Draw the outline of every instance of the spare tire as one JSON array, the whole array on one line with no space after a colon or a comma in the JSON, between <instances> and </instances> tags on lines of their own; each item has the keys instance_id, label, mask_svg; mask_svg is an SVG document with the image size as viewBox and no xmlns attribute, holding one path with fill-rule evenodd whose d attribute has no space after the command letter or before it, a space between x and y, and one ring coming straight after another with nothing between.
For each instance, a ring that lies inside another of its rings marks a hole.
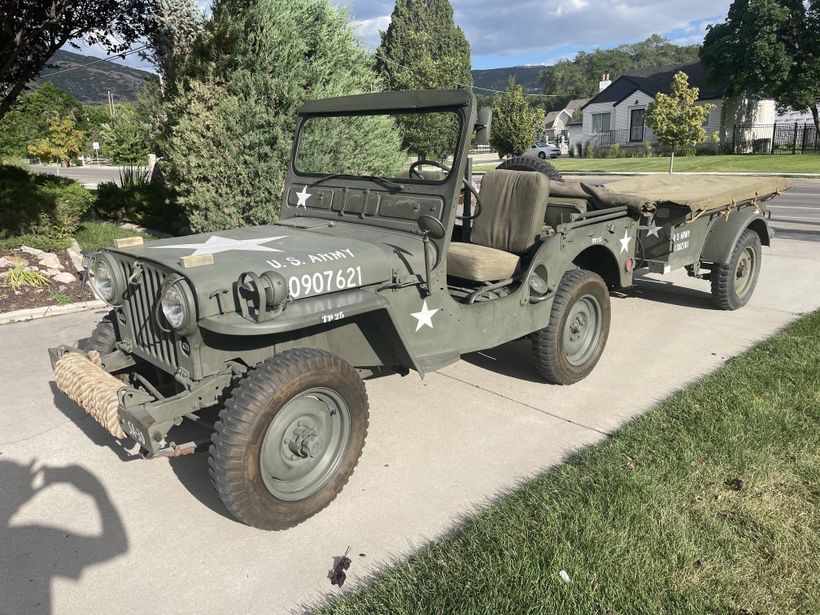
<instances>
[{"instance_id":1,"label":"spare tire","mask_svg":"<svg viewBox=\"0 0 820 615\"><path fill-rule=\"evenodd\" d=\"M552 164L538 158L527 156L515 156L503 161L496 168L499 170L508 170L531 171L539 172L545 174L551 181L564 181L560 173L556 170Z\"/></svg>"}]
</instances>

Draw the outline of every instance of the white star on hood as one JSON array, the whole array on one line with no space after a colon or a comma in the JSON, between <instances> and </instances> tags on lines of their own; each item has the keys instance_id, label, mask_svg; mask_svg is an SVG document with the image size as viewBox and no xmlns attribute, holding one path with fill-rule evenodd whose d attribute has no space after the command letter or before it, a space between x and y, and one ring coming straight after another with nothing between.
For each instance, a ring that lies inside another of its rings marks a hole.
<instances>
[{"instance_id":1,"label":"white star on hood","mask_svg":"<svg viewBox=\"0 0 820 615\"><path fill-rule=\"evenodd\" d=\"M259 245L287 237L285 236L269 237L239 240L213 235L203 243L180 244L157 246L148 246L152 249L190 249L194 250L190 256L213 254L230 251L257 252L282 252L282 250Z\"/></svg>"},{"instance_id":2,"label":"white star on hood","mask_svg":"<svg viewBox=\"0 0 820 615\"><path fill-rule=\"evenodd\" d=\"M663 228L655 224L654 215L653 218L649 221L647 229L647 236L654 236L657 238L659 238L658 232Z\"/></svg>"},{"instance_id":3,"label":"white star on hood","mask_svg":"<svg viewBox=\"0 0 820 615\"><path fill-rule=\"evenodd\" d=\"M313 195L307 192L307 187L303 186L302 192L297 192L296 195L298 199L297 208L301 207L306 209L306 204L309 198Z\"/></svg>"},{"instance_id":4,"label":"white star on hood","mask_svg":"<svg viewBox=\"0 0 820 615\"><path fill-rule=\"evenodd\" d=\"M624 237L619 240L621 245L620 246L620 253L627 252L629 249L629 245L632 239L629 235L628 228L625 232Z\"/></svg>"},{"instance_id":5,"label":"white star on hood","mask_svg":"<svg viewBox=\"0 0 820 615\"><path fill-rule=\"evenodd\" d=\"M417 332L424 326L430 327L432 330L433 326L432 319L433 315L439 311L439 309L429 309L425 298L421 311L415 313L411 313L411 316L418 320L415 332Z\"/></svg>"}]
</instances>

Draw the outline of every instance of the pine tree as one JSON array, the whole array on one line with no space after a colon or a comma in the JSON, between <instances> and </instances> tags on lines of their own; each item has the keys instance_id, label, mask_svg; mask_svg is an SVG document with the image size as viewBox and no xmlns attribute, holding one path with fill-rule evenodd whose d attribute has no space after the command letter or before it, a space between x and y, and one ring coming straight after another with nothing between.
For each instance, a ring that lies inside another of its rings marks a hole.
<instances>
[{"instance_id":1,"label":"pine tree","mask_svg":"<svg viewBox=\"0 0 820 615\"><path fill-rule=\"evenodd\" d=\"M249 224L268 223L276 219L289 159L297 112L305 100L381 90L381 85L371 67L369 56L352 30L348 15L325 0L217 0L205 33L184 66L178 67L175 89L179 94L164 108L170 128L164 170L193 231L210 231ZM392 173L398 164L407 167L397 128L372 130L372 126L365 129L373 136L364 143L369 160L381 160L383 171ZM354 158L353 147L362 146L362 140L342 132L326 134L324 146L339 162ZM379 172L378 166L371 166L370 173Z\"/></svg>"},{"instance_id":2,"label":"pine tree","mask_svg":"<svg viewBox=\"0 0 820 615\"><path fill-rule=\"evenodd\" d=\"M448 0L397 0L387 30L381 33L381 43L376 52L376 70L384 76L387 87L392 90L448 89L472 86L470 47L461 29L455 25L452 6ZM446 125L447 119L439 117L408 117L400 122L405 148L423 157L443 158L451 152L447 136L453 131Z\"/></svg>"}]
</instances>

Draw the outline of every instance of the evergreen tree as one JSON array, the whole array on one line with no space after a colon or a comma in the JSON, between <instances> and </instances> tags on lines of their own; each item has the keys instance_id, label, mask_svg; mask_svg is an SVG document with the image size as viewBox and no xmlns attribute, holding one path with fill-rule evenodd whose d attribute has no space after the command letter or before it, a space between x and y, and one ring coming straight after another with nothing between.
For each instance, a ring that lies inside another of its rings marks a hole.
<instances>
[{"instance_id":1,"label":"evergreen tree","mask_svg":"<svg viewBox=\"0 0 820 615\"><path fill-rule=\"evenodd\" d=\"M518 156L531 147L535 138L536 126L543 125L543 111L539 109L533 109L527 100L523 86L519 85L511 78L506 92L495 97L493 101L493 116L490 143L493 148L502 158L509 155Z\"/></svg>"},{"instance_id":2,"label":"evergreen tree","mask_svg":"<svg viewBox=\"0 0 820 615\"><path fill-rule=\"evenodd\" d=\"M452 5L448 0L397 0L387 31L381 33L381 43L376 52L376 69L385 79L386 84L390 90L448 89L472 86L470 47L461 29L454 24ZM443 158L451 152L447 137L453 130L445 124L450 120L440 117L407 117L400 122L405 148L423 157Z\"/></svg>"},{"instance_id":3,"label":"evergreen tree","mask_svg":"<svg viewBox=\"0 0 820 615\"><path fill-rule=\"evenodd\" d=\"M193 231L211 231L239 225L269 223L276 218L290 155L296 115L304 100L381 90L367 53L353 31L347 14L324 0L217 0L205 33L188 60L177 71L176 95L164 109L170 127L164 170ZM381 167L369 171L392 174L398 165L406 167L406 156L401 150L397 128L372 130L372 126L363 128L375 136L365 142L368 160L382 160ZM325 135L324 147L342 162L363 154L352 149L363 141L341 131Z\"/></svg>"}]
</instances>

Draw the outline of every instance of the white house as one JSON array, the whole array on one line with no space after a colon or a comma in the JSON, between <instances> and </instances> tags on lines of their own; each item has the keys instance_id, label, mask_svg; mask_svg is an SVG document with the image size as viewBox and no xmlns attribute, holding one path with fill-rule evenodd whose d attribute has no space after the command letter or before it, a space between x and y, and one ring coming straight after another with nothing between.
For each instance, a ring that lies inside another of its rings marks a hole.
<instances>
[{"instance_id":1,"label":"white house","mask_svg":"<svg viewBox=\"0 0 820 615\"><path fill-rule=\"evenodd\" d=\"M585 105L590 99L573 99L567 103L565 107L559 111L551 111L547 113L544 120L545 128L545 133L550 141L556 142L563 136L567 136L567 125L571 120L576 111Z\"/></svg>"},{"instance_id":2,"label":"white house","mask_svg":"<svg viewBox=\"0 0 820 615\"><path fill-rule=\"evenodd\" d=\"M732 143L735 136L735 126L762 125L774 125L776 114L776 106L774 100L752 100L724 97L728 84L716 85L709 80L709 70L699 62L631 71L610 82L606 74L602 80L600 92L582 107L582 122L580 131L573 143L573 147L585 147L588 142L597 147L605 147L616 143L625 147L638 146L656 141L654 134L645 126L644 115L647 107L659 92L669 93L674 75L681 70L689 76L689 86L699 87L699 97L696 104L710 104L715 105L708 117L705 128L708 135L718 133L722 143Z\"/></svg>"}]
</instances>

